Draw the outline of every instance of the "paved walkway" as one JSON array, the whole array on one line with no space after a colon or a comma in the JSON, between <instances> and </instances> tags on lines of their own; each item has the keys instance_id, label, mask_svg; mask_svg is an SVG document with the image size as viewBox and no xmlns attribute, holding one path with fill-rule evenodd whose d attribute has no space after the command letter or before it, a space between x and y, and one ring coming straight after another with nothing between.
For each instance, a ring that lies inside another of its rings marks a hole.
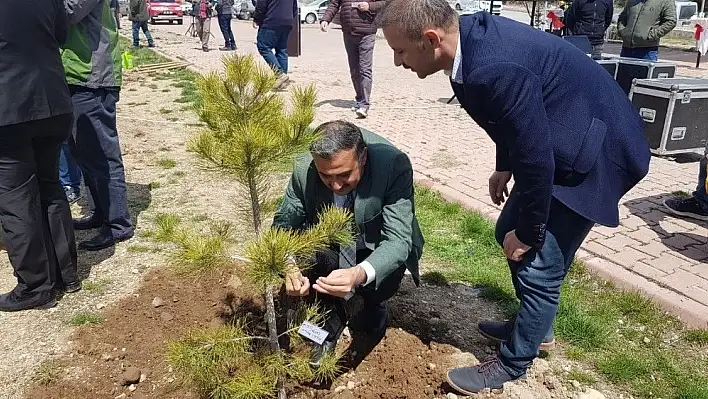
<instances>
[{"instance_id":1,"label":"paved walkway","mask_svg":"<svg viewBox=\"0 0 708 399\"><path fill-rule=\"evenodd\" d=\"M694 326L708 327L708 224L679 219L662 212L662 202L668 193L679 190L691 192L695 188L698 164L696 157L690 161L653 157L649 176L625 197L621 209L621 226L617 228L598 227L593 230L578 255L591 269L620 286L639 289L658 300L667 309ZM487 136L459 106L444 104L452 94L446 77L441 73L422 81L412 73L393 66L392 53L384 39L376 42L374 61L374 84L370 117L357 123L387 137L410 155L419 180L443 193L447 199L458 201L491 217L498 216L500 209L490 202L486 182L494 166L494 146ZM318 90L317 122L341 118L355 120L351 109L354 95L350 80L340 31L335 29L324 34L311 24L302 29L302 56L290 59L291 78L298 84L315 83ZM159 50L171 56L187 60L200 70L219 70L222 53L215 48L224 43L215 19L212 24L213 37L210 45L214 50L207 53L200 51L196 38L183 35L188 26L151 26ZM233 27L239 51L257 54L254 43L256 32L247 21L233 21ZM708 71L681 67L680 75L708 75Z\"/></svg>"}]
</instances>

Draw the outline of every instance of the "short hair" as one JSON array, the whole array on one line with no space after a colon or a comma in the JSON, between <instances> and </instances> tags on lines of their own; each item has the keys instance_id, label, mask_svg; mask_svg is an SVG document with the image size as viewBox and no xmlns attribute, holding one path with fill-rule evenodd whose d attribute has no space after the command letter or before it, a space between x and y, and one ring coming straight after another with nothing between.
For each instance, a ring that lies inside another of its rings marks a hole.
<instances>
[{"instance_id":1,"label":"short hair","mask_svg":"<svg viewBox=\"0 0 708 399\"><path fill-rule=\"evenodd\" d=\"M379 28L385 28L390 26L394 26L401 30L405 37L414 41L421 40L425 29L436 28L441 28L448 31L452 28L457 26L459 18L457 13L450 5L447 0L388 0L383 10L379 12L375 22Z\"/></svg>"},{"instance_id":2,"label":"short hair","mask_svg":"<svg viewBox=\"0 0 708 399\"><path fill-rule=\"evenodd\" d=\"M318 126L314 132L317 137L310 146L311 155L326 159L330 159L335 154L340 151L355 148L357 156L360 156L366 148L362 133L359 127L350 122L342 120L337 120L326 122Z\"/></svg>"}]
</instances>

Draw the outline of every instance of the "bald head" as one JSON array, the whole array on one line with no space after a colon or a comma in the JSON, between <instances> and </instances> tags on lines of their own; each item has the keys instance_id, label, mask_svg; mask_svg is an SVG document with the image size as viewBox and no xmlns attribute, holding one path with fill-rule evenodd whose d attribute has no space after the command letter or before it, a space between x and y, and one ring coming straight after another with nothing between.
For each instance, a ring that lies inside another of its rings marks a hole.
<instances>
[{"instance_id":1,"label":"bald head","mask_svg":"<svg viewBox=\"0 0 708 399\"><path fill-rule=\"evenodd\" d=\"M416 72L421 79L444 69L451 69L456 53L459 37L459 16L446 0L388 0L385 8L378 14L376 19L377 25L381 28L388 43L394 52L394 64Z\"/></svg>"}]
</instances>

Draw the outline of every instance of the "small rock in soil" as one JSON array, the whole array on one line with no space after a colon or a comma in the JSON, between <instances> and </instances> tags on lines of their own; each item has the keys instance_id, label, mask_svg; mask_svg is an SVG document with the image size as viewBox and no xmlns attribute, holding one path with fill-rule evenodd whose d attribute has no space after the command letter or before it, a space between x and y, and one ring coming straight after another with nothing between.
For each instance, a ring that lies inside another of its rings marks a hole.
<instances>
[{"instance_id":1,"label":"small rock in soil","mask_svg":"<svg viewBox=\"0 0 708 399\"><path fill-rule=\"evenodd\" d=\"M155 297L152 302L152 306L156 308L157 308L164 305L164 301L159 297Z\"/></svg>"},{"instance_id":2,"label":"small rock in soil","mask_svg":"<svg viewBox=\"0 0 708 399\"><path fill-rule=\"evenodd\" d=\"M127 367L121 376L121 385L129 385L137 383L140 381L141 373L140 369L133 367Z\"/></svg>"},{"instance_id":3,"label":"small rock in soil","mask_svg":"<svg viewBox=\"0 0 708 399\"><path fill-rule=\"evenodd\" d=\"M574 388L579 389L581 388L581 384L576 380L570 380L571 384Z\"/></svg>"},{"instance_id":4,"label":"small rock in soil","mask_svg":"<svg viewBox=\"0 0 708 399\"><path fill-rule=\"evenodd\" d=\"M147 376L145 373L141 373L140 377L139 382L140 383L144 382L146 380Z\"/></svg>"},{"instance_id":5,"label":"small rock in soil","mask_svg":"<svg viewBox=\"0 0 708 399\"><path fill-rule=\"evenodd\" d=\"M429 369L432 370L436 368L436 365L432 363L429 363L428 366Z\"/></svg>"},{"instance_id":6,"label":"small rock in soil","mask_svg":"<svg viewBox=\"0 0 708 399\"><path fill-rule=\"evenodd\" d=\"M606 399L605 395L598 391L590 388L588 388L585 392L581 393L578 397L578 399Z\"/></svg>"},{"instance_id":7,"label":"small rock in soil","mask_svg":"<svg viewBox=\"0 0 708 399\"><path fill-rule=\"evenodd\" d=\"M233 289L237 289L242 286L242 282L241 281L236 275L232 275L227 284L227 286L233 288Z\"/></svg>"},{"instance_id":8,"label":"small rock in soil","mask_svg":"<svg viewBox=\"0 0 708 399\"><path fill-rule=\"evenodd\" d=\"M437 325L440 321L440 319L436 317L433 317L429 319L429 324L432 325Z\"/></svg>"},{"instance_id":9,"label":"small rock in soil","mask_svg":"<svg viewBox=\"0 0 708 399\"><path fill-rule=\"evenodd\" d=\"M338 386L334 391L335 393L339 393L345 390L347 388L344 386Z\"/></svg>"},{"instance_id":10,"label":"small rock in soil","mask_svg":"<svg viewBox=\"0 0 708 399\"><path fill-rule=\"evenodd\" d=\"M170 321L174 319L174 317L171 313L167 312L162 312L161 315L161 319L164 321Z\"/></svg>"},{"instance_id":11,"label":"small rock in soil","mask_svg":"<svg viewBox=\"0 0 708 399\"><path fill-rule=\"evenodd\" d=\"M113 356L110 354L102 354L101 357L101 359L105 361L109 361L113 359Z\"/></svg>"},{"instance_id":12,"label":"small rock in soil","mask_svg":"<svg viewBox=\"0 0 708 399\"><path fill-rule=\"evenodd\" d=\"M446 395L446 399L458 399L458 396L456 394L452 393L447 393Z\"/></svg>"},{"instance_id":13,"label":"small rock in soil","mask_svg":"<svg viewBox=\"0 0 708 399\"><path fill-rule=\"evenodd\" d=\"M98 303L96 306L97 311L98 310L102 310L101 309L105 308L106 305L102 303Z\"/></svg>"},{"instance_id":14,"label":"small rock in soil","mask_svg":"<svg viewBox=\"0 0 708 399\"><path fill-rule=\"evenodd\" d=\"M349 381L347 384L347 389L352 390L355 388L355 383L353 381Z\"/></svg>"},{"instance_id":15,"label":"small rock in soil","mask_svg":"<svg viewBox=\"0 0 708 399\"><path fill-rule=\"evenodd\" d=\"M135 384L131 384L128 388L128 390L132 392L136 390L137 388Z\"/></svg>"},{"instance_id":16,"label":"small rock in soil","mask_svg":"<svg viewBox=\"0 0 708 399\"><path fill-rule=\"evenodd\" d=\"M123 393L119 395L114 398L115 399L122 399L126 398L127 395L124 393Z\"/></svg>"}]
</instances>

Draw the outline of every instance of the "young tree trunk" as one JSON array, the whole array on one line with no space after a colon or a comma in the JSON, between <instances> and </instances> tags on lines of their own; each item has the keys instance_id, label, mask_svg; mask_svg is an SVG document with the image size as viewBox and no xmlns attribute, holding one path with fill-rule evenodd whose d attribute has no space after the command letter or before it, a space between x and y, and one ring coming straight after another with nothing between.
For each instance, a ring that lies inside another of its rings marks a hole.
<instances>
[{"instance_id":1,"label":"young tree trunk","mask_svg":"<svg viewBox=\"0 0 708 399\"><path fill-rule=\"evenodd\" d=\"M248 184L251 203L253 223L256 234L260 234L261 226L261 219L260 200L258 191L256 183L256 179L252 172L248 174Z\"/></svg>"},{"instance_id":2,"label":"young tree trunk","mask_svg":"<svg viewBox=\"0 0 708 399\"><path fill-rule=\"evenodd\" d=\"M266 316L269 334L269 338L271 349L274 353L278 353L280 350L278 339L275 308L273 290L271 286L265 288L266 306ZM276 385L278 392L278 399L286 399L286 394L284 384L282 378L278 378Z\"/></svg>"}]
</instances>

